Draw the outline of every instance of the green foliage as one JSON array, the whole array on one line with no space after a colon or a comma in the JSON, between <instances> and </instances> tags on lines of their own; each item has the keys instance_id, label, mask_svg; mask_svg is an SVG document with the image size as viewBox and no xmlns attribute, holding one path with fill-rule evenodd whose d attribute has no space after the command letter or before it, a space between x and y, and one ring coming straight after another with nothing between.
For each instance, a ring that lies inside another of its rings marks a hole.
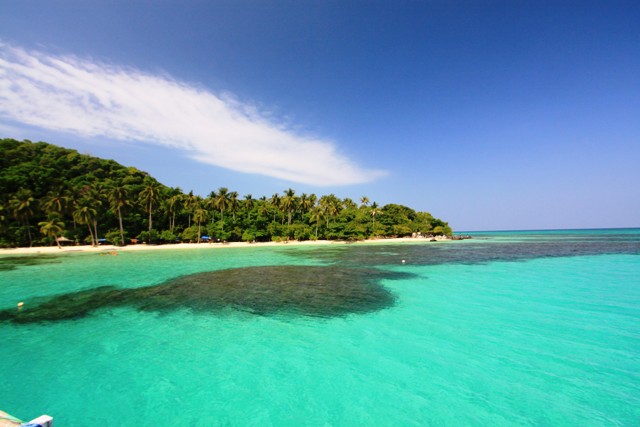
<instances>
[{"instance_id":1,"label":"green foliage","mask_svg":"<svg viewBox=\"0 0 640 427\"><path fill-rule=\"evenodd\" d=\"M78 242L94 243L101 235L113 244L123 244L134 238L151 243L172 243L180 236L185 241L198 241L198 235L209 235L216 241L270 241L331 239L336 240L359 240L371 237L409 236L414 233L451 235L452 231L448 224L426 212L417 212L403 205L388 204L383 207L363 196L356 202L350 199L341 199L334 195L297 194L290 188L269 197L254 198L250 193L242 198L236 192L222 186L205 198L177 188L166 187L147 174L133 167L126 167L112 161L81 154L76 151L41 142L0 139L0 246L22 246L34 244L51 244L60 233Z\"/></svg>"},{"instance_id":2,"label":"green foliage","mask_svg":"<svg viewBox=\"0 0 640 427\"><path fill-rule=\"evenodd\" d=\"M193 225L193 226L186 228L181 234L181 239L186 242L196 242L198 239L198 230L197 226Z\"/></svg>"},{"instance_id":3,"label":"green foliage","mask_svg":"<svg viewBox=\"0 0 640 427\"><path fill-rule=\"evenodd\" d=\"M120 232L117 228L116 230L112 230L108 231L105 235L106 240L110 243L116 245L122 245L127 241L123 242L121 240ZM125 238L126 240L126 236L125 234Z\"/></svg>"},{"instance_id":4,"label":"green foliage","mask_svg":"<svg viewBox=\"0 0 640 427\"><path fill-rule=\"evenodd\" d=\"M312 234L312 229L308 225L301 223L293 223L289 229L289 236L296 240L302 241L309 240Z\"/></svg>"},{"instance_id":5,"label":"green foliage","mask_svg":"<svg viewBox=\"0 0 640 427\"><path fill-rule=\"evenodd\" d=\"M414 227L412 227L415 232L419 232L426 235L432 232L434 220L433 216L429 213L423 212L417 212L415 217L412 222Z\"/></svg>"},{"instance_id":6,"label":"green foliage","mask_svg":"<svg viewBox=\"0 0 640 427\"><path fill-rule=\"evenodd\" d=\"M246 229L248 230L245 230L242 236L242 241L247 242L251 242L255 240L255 234L252 230Z\"/></svg>"},{"instance_id":7,"label":"green foliage","mask_svg":"<svg viewBox=\"0 0 640 427\"><path fill-rule=\"evenodd\" d=\"M141 240L148 243L155 244L160 243L160 234L157 230L153 229L150 231L144 231L140 233L139 238Z\"/></svg>"},{"instance_id":8,"label":"green foliage","mask_svg":"<svg viewBox=\"0 0 640 427\"><path fill-rule=\"evenodd\" d=\"M433 230L433 234L436 235L442 235L451 236L452 234L452 229L447 225L437 225Z\"/></svg>"},{"instance_id":9,"label":"green foliage","mask_svg":"<svg viewBox=\"0 0 640 427\"><path fill-rule=\"evenodd\" d=\"M160 233L159 237L160 241L164 243L175 243L179 241L179 240L178 236L171 231L169 230L164 230Z\"/></svg>"}]
</instances>

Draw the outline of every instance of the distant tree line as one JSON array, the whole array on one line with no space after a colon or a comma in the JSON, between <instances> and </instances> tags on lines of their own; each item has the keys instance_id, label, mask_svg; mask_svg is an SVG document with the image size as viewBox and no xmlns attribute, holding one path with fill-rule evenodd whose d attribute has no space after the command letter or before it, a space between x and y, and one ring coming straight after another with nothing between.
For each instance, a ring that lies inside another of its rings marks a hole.
<instances>
[{"instance_id":1,"label":"distant tree line","mask_svg":"<svg viewBox=\"0 0 640 427\"><path fill-rule=\"evenodd\" d=\"M241 195L223 186L204 197L163 185L148 174L133 167L125 167L112 160L100 159L47 143L0 139L0 247L55 245L61 237L77 242L96 245L103 239L118 245L130 243L132 238L149 243L200 242L207 235L214 241L264 241L329 239L334 240L359 240L375 237L403 237L417 233L449 236L452 232L448 224L426 212L417 212L408 207L396 204L379 205L364 196L357 201L347 198L341 199L333 195L298 194L293 189L255 199L251 194Z\"/></svg>"}]
</instances>

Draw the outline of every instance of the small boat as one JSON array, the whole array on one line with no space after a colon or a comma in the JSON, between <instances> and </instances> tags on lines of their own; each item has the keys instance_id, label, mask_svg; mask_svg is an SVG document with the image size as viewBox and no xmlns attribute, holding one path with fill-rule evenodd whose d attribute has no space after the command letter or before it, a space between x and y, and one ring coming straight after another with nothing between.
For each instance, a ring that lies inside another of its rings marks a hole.
<instances>
[{"instance_id":1,"label":"small boat","mask_svg":"<svg viewBox=\"0 0 640 427\"><path fill-rule=\"evenodd\" d=\"M53 417L46 415L42 415L28 422L23 422L15 417L12 416L6 412L0 411L0 427L53 427Z\"/></svg>"}]
</instances>

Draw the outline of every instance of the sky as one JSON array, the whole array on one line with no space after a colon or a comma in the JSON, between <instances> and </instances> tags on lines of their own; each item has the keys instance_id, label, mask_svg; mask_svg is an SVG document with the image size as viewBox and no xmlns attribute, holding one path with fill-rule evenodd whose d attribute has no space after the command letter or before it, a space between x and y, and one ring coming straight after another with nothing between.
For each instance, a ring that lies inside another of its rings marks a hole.
<instances>
[{"instance_id":1,"label":"sky","mask_svg":"<svg viewBox=\"0 0 640 427\"><path fill-rule=\"evenodd\" d=\"M145 170L166 185L205 196L222 186L258 198L293 188L298 193L333 194L359 201L362 195L379 204L398 203L441 217L457 231L578 228L640 227L640 4L636 1L459 1L455 0L393 1L297 1L236 0L218 1L0 1L0 137L48 142Z\"/></svg>"}]
</instances>

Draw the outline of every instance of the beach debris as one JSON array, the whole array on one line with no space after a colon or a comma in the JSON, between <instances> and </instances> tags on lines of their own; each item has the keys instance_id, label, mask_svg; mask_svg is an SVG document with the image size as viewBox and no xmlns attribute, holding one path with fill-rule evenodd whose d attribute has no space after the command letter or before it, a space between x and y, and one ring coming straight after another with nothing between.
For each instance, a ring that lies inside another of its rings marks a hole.
<instances>
[{"instance_id":1,"label":"beach debris","mask_svg":"<svg viewBox=\"0 0 640 427\"><path fill-rule=\"evenodd\" d=\"M38 304L29 304L29 308L18 312L11 310L0 311L0 321L19 323L29 323L82 318L97 310L123 306L145 311L163 312L190 308L193 312L218 314L237 311L259 315L270 315L281 314L320 317L331 317L373 312L394 306L395 296L381 284L381 280L411 278L409 273L392 272L373 268L352 268L329 266L267 266L241 268L198 273L179 277L155 286L122 289L108 286L60 295Z\"/></svg>"}]
</instances>

